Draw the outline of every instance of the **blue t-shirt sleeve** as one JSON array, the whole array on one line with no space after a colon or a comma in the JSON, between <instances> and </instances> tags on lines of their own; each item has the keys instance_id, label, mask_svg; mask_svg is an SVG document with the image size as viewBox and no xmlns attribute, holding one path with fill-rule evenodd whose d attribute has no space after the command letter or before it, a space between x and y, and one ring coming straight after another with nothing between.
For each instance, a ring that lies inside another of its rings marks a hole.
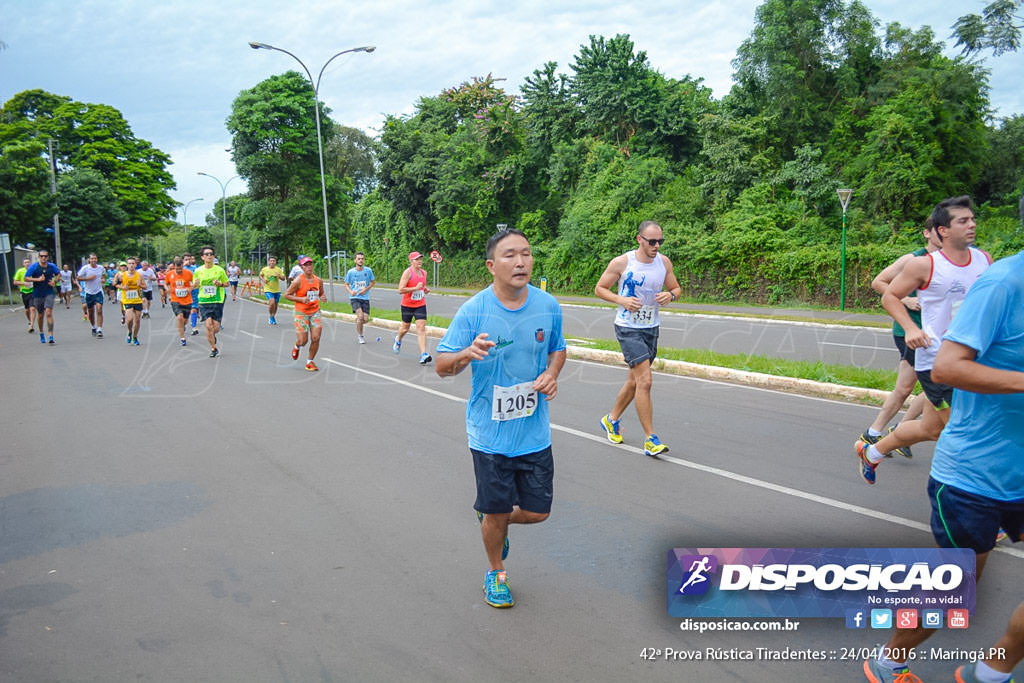
<instances>
[{"instance_id":1,"label":"blue t-shirt sleeve","mask_svg":"<svg viewBox=\"0 0 1024 683\"><path fill-rule=\"evenodd\" d=\"M982 277L971 287L953 320L944 338L972 348L980 355L985 355L998 333L1003 330L1012 300L1005 283L995 279L989 279Z\"/></svg>"},{"instance_id":2,"label":"blue t-shirt sleeve","mask_svg":"<svg viewBox=\"0 0 1024 683\"><path fill-rule=\"evenodd\" d=\"M368 275L367 283L369 284L371 282L375 280L375 277L373 272L371 268L363 266L365 267L363 268L367 271Z\"/></svg>"},{"instance_id":3,"label":"blue t-shirt sleeve","mask_svg":"<svg viewBox=\"0 0 1024 683\"><path fill-rule=\"evenodd\" d=\"M471 307L466 303L458 310L436 350L443 353L452 352L457 352L471 345L476 335L470 324L470 316L466 310Z\"/></svg>"},{"instance_id":4,"label":"blue t-shirt sleeve","mask_svg":"<svg viewBox=\"0 0 1024 683\"><path fill-rule=\"evenodd\" d=\"M565 350L566 344L562 330L562 315L560 307L557 301L553 299L551 303L552 327L552 332L548 350L549 354L558 351Z\"/></svg>"},{"instance_id":5,"label":"blue t-shirt sleeve","mask_svg":"<svg viewBox=\"0 0 1024 683\"><path fill-rule=\"evenodd\" d=\"M25 277L37 277L40 273L40 267L38 263L32 263L28 268L25 273Z\"/></svg>"}]
</instances>

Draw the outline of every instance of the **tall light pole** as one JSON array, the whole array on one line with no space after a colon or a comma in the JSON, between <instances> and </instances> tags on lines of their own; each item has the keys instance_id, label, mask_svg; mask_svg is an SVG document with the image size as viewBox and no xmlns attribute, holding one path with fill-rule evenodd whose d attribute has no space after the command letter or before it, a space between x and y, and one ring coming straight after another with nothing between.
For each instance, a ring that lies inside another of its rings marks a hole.
<instances>
[{"instance_id":1,"label":"tall light pole","mask_svg":"<svg viewBox=\"0 0 1024 683\"><path fill-rule=\"evenodd\" d=\"M222 216L224 236L224 251L223 258L228 260L228 246L227 235L226 212L226 186L233 180L239 177L238 175L233 176L223 183L216 176L203 172L197 172L198 175L209 177L215 180L220 186L222 190Z\"/></svg>"},{"instance_id":2,"label":"tall light pole","mask_svg":"<svg viewBox=\"0 0 1024 683\"><path fill-rule=\"evenodd\" d=\"M346 53L363 52L370 53L375 50L375 46L365 46L348 49L337 53L328 59L321 69L315 82L308 68L297 56L286 50L265 43L249 42L250 47L256 50L263 49L278 51L287 54L297 61L302 66L306 73L314 92L314 108L318 148L324 223L329 280L332 284L329 297L333 300L333 271L330 257L332 253L329 232L329 224L324 170L323 151L320 119L319 114L319 98L318 94L320 81L327 66L337 57Z\"/></svg>"},{"instance_id":3,"label":"tall light pole","mask_svg":"<svg viewBox=\"0 0 1024 683\"><path fill-rule=\"evenodd\" d=\"M186 250L187 248L187 235L188 231L187 214L188 207L193 203L199 201L204 201L203 198L196 198L188 201L183 207L183 223L184 231L186 239Z\"/></svg>"}]
</instances>

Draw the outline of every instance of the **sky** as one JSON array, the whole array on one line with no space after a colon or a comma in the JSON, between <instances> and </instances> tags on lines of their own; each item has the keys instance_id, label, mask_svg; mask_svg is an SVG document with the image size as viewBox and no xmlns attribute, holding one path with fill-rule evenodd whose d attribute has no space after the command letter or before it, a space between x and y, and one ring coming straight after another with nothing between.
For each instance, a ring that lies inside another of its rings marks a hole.
<instances>
[{"instance_id":1,"label":"sky","mask_svg":"<svg viewBox=\"0 0 1024 683\"><path fill-rule=\"evenodd\" d=\"M326 60L339 51L366 45L376 46L375 52L346 54L333 60L323 75L319 92L336 121L377 134L386 115L412 114L417 100L487 73L504 80L505 91L517 93L525 77L548 61L556 61L564 74L589 35L629 34L638 50L645 51L652 66L668 77L701 77L719 99L729 91L736 48L751 34L758 0L648 0L638 4L615 0L520 0L516 2L453 0L363 0L15 0L0 0L0 92L0 103L23 91L38 88L83 102L109 104L121 111L136 135L170 155L177 188L170 194L182 204L190 201L188 223L202 223L221 192L220 184L198 172L218 176L229 196L246 190L229 157L230 137L224 124L235 96L269 76L302 67L285 53L250 49L249 41L263 42L288 50L304 61L315 79ZM881 25L896 21L916 29L929 24L952 56L951 25L961 13L982 11L983 0L936 3L932 0L863 0ZM997 117L1024 113L1024 94L1019 87L1024 68L1024 53L984 58L990 73L991 101Z\"/></svg>"}]
</instances>

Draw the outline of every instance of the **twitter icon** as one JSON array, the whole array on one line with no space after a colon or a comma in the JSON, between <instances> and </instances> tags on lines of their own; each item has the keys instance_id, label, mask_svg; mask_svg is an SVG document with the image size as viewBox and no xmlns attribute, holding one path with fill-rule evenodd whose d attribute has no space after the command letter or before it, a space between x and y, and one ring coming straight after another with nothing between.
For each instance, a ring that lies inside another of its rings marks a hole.
<instances>
[{"instance_id":1,"label":"twitter icon","mask_svg":"<svg viewBox=\"0 0 1024 683\"><path fill-rule=\"evenodd\" d=\"M871 627L874 629L888 629L892 628L892 609L871 609Z\"/></svg>"}]
</instances>

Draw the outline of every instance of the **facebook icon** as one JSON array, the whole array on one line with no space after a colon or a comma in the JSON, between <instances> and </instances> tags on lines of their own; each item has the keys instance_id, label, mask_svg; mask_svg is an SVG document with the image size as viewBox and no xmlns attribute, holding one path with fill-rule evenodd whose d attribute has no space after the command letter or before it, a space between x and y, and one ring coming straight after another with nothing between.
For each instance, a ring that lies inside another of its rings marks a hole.
<instances>
[{"instance_id":1,"label":"facebook icon","mask_svg":"<svg viewBox=\"0 0 1024 683\"><path fill-rule=\"evenodd\" d=\"M866 628L866 619L865 612L863 609L855 610L846 610L846 628Z\"/></svg>"}]
</instances>

